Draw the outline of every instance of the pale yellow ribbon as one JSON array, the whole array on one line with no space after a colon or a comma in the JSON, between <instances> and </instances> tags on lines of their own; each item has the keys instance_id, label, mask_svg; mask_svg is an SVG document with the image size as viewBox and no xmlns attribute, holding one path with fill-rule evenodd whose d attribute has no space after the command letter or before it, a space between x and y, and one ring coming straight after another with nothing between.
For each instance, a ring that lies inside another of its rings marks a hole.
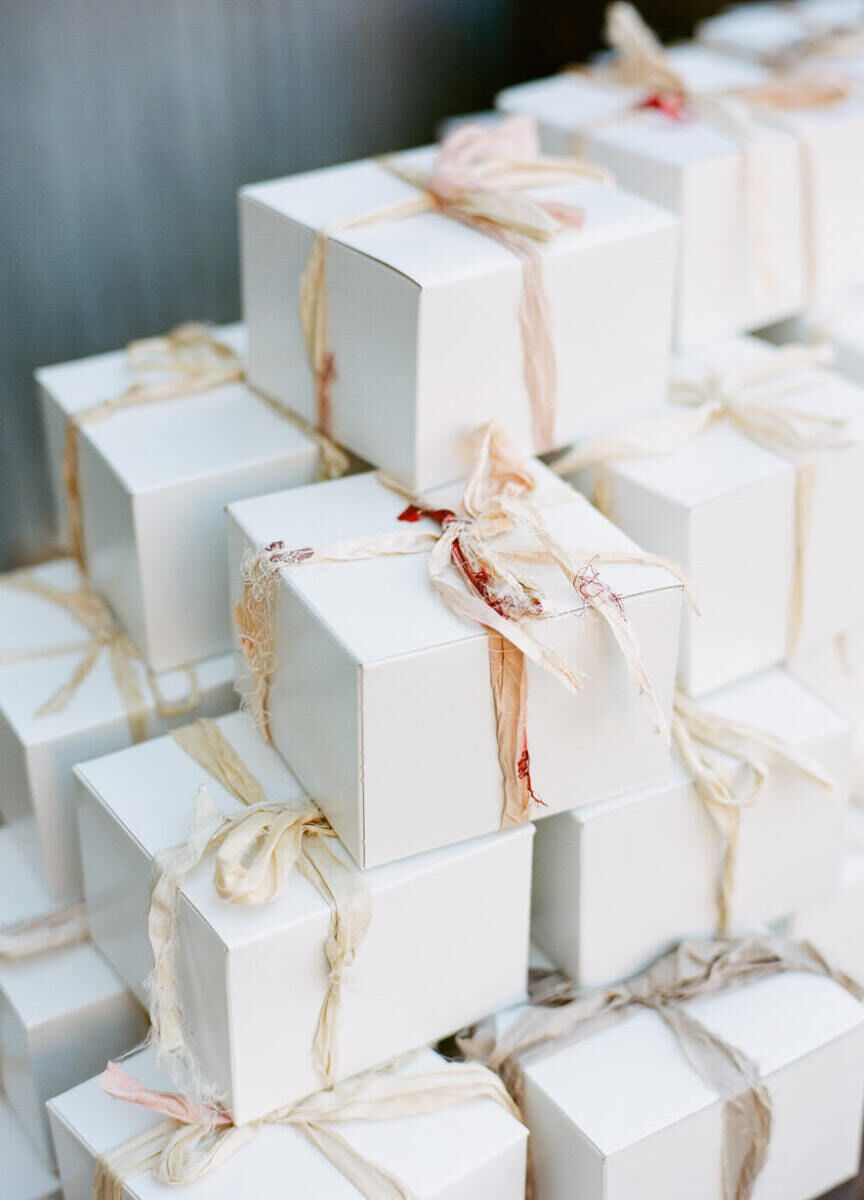
<instances>
[{"instance_id":1,"label":"pale yellow ribbon","mask_svg":"<svg viewBox=\"0 0 864 1200\"><path fill-rule=\"evenodd\" d=\"M345 981L371 921L371 899L360 872L330 849L336 834L313 803L271 801L213 720L202 720L173 732L174 741L244 806L240 812L227 816L219 810L203 786L199 789L192 828L186 842L159 856L151 900L148 927L155 967L149 984L152 1039L185 1070L197 1095L207 1096L211 1093L195 1061L185 1030L176 976L177 914L180 890L186 877L206 856L214 857L214 885L220 897L234 904L257 905L271 902L281 896L296 869L313 885L330 907L330 927L324 950L330 971L313 1042L313 1058L323 1081L330 1087L339 1073L338 1044Z\"/></svg>"},{"instance_id":2,"label":"pale yellow ribbon","mask_svg":"<svg viewBox=\"0 0 864 1200\"><path fill-rule=\"evenodd\" d=\"M36 957L55 950L84 942L89 939L89 926L87 908L84 903L76 903L0 928L0 962L14 962Z\"/></svg>"}]
</instances>

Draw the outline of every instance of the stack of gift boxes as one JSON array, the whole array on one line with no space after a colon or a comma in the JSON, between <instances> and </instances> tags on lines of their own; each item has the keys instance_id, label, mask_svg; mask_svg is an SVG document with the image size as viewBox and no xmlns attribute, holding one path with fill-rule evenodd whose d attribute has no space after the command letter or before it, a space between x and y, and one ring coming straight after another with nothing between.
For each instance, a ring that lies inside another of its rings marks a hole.
<instances>
[{"instance_id":1,"label":"stack of gift boxes","mask_svg":"<svg viewBox=\"0 0 864 1200\"><path fill-rule=\"evenodd\" d=\"M170 1184L191 1200L295 1194L320 1200L522 1200L669 1198L811 1200L856 1172L864 1102L864 823L855 808L864 753L864 553L855 520L864 491L864 324L846 295L864 282L864 108L831 34L856 32L840 8L820 30L807 0L796 7L766 5L727 14L694 44L665 51L626 4L609 9L610 59L501 94L501 121L456 127L439 146L249 186L240 195L244 328L188 325L113 353L38 371L50 470L68 556L0 579L0 864L0 1144L15 1167L7 1200L156 1200Z\"/></svg>"}]
</instances>

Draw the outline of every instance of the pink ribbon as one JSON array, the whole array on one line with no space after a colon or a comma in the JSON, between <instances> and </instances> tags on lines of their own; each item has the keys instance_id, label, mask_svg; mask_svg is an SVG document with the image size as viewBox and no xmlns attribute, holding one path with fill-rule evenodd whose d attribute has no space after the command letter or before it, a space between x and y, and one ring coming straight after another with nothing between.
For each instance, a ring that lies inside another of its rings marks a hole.
<instances>
[{"instance_id":1,"label":"pink ribbon","mask_svg":"<svg viewBox=\"0 0 864 1200\"><path fill-rule=\"evenodd\" d=\"M178 1094L153 1090L129 1075L113 1061L109 1061L99 1081L100 1088L111 1097L139 1105L157 1114L167 1117L185 1125L196 1126L225 1127L233 1124L231 1117L226 1111L214 1106L197 1103Z\"/></svg>"}]
</instances>

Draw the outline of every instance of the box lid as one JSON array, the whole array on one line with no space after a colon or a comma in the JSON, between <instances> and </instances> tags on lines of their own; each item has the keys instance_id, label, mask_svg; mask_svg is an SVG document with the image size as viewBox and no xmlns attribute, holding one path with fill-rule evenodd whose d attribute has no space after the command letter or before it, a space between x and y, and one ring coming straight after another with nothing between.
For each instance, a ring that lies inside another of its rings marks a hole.
<instances>
[{"instance_id":1,"label":"box lid","mask_svg":"<svg viewBox=\"0 0 864 1200\"><path fill-rule=\"evenodd\" d=\"M2 1184L4 1200L60 1200L60 1190L57 1178L46 1166L5 1100L0 1097L0 1162L2 1166Z\"/></svg>"}]
</instances>

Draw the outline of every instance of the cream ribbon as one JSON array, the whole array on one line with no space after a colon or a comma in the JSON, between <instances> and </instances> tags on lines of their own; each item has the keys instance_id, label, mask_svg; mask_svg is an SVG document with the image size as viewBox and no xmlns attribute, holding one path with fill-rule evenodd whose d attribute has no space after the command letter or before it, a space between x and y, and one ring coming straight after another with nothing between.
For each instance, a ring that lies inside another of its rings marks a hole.
<instances>
[{"instance_id":1,"label":"cream ribbon","mask_svg":"<svg viewBox=\"0 0 864 1200\"><path fill-rule=\"evenodd\" d=\"M330 907L330 927L324 950L330 971L313 1043L314 1064L326 1085L330 1087L339 1073L338 1046L345 981L371 921L371 899L360 872L331 850L335 832L312 803L271 801L213 720L202 720L173 732L174 741L244 807L229 817L219 810L203 785L199 790L188 841L159 856L151 900L148 928L155 966L149 984L152 1039L186 1071L196 1095L209 1096L211 1092L197 1065L186 1034L176 975L178 905L180 890L189 873L206 857L214 858L214 885L221 898L234 904L255 905L269 903L282 895L296 869L312 884Z\"/></svg>"},{"instance_id":2,"label":"cream ribbon","mask_svg":"<svg viewBox=\"0 0 864 1200\"><path fill-rule=\"evenodd\" d=\"M215 338L207 326L188 322L163 335L131 342L127 348L127 369L138 378L123 394L78 412L67 419L63 464L63 476L68 514L71 550L81 569L87 569L79 468L79 432L83 427L109 418L120 411L200 394L234 382L242 382L280 415L316 441L321 455L321 478L335 478L347 471L348 461L344 452L305 420L249 385L242 362L231 347Z\"/></svg>"},{"instance_id":3,"label":"cream ribbon","mask_svg":"<svg viewBox=\"0 0 864 1200\"><path fill-rule=\"evenodd\" d=\"M554 449L557 396L557 375L550 306L543 279L543 262L537 247L554 239L564 228L581 226L584 213L574 206L525 195L526 189L555 186L575 177L607 181L609 174L578 159L541 157L535 125L529 118L515 116L491 128L468 123L457 128L441 143L431 172L414 168L397 156L378 160L382 167L419 190L417 195L356 216L333 221L317 231L310 256L302 275L300 290L300 319L315 384L318 428L329 434L332 426L332 387L336 366L328 335L326 269L327 250L331 239L349 230L435 211L501 243L521 261L523 274L519 316L522 339L524 380L531 408L535 452Z\"/></svg>"},{"instance_id":4,"label":"cream ribbon","mask_svg":"<svg viewBox=\"0 0 864 1200\"><path fill-rule=\"evenodd\" d=\"M0 666L10 664L77 653L81 655L70 676L36 711L36 717L64 712L96 665L103 650L108 650L114 681L124 706L132 743L147 740L148 704L140 683L136 662L144 667L153 702L159 716L168 719L194 710L201 700L194 665L184 668L189 684L187 697L179 703L168 702L162 695L156 674L146 666L138 648L116 620L104 600L82 578L74 590L65 590L50 584L23 570L0 577L0 585L29 593L68 612L89 634L85 640L34 650L0 653Z\"/></svg>"},{"instance_id":5,"label":"cream ribbon","mask_svg":"<svg viewBox=\"0 0 864 1200\"><path fill-rule=\"evenodd\" d=\"M45 953L84 942L89 939L89 925L86 904L76 903L0 928L0 962L15 962L40 956Z\"/></svg>"},{"instance_id":6,"label":"cream ribbon","mask_svg":"<svg viewBox=\"0 0 864 1200\"><path fill-rule=\"evenodd\" d=\"M479 450L462 499L463 514L429 507L425 502L409 505L399 519L413 528L321 546L288 549L279 541L244 559L242 593L233 613L248 671L243 702L266 737L270 736L268 704L271 675L276 664L273 609L282 570L321 562L354 561L391 555L429 553L429 583L453 614L485 629L489 635L490 669L504 787L503 826L527 821L535 797L531 784L526 729L527 683L525 659L552 673L570 691L579 692L585 678L539 639L531 626L545 614L543 585L531 575L530 565L552 566L563 574L583 603L607 624L637 687L648 704L658 732L668 737L668 724L646 670L638 642L620 599L602 580L598 569L607 562L662 566L687 587L679 570L663 558L638 551L605 551L565 548L551 535L539 507L573 496L569 489L545 498L535 497L536 482L527 462L498 426L487 425L480 431ZM525 548L498 547L499 537L520 534Z\"/></svg>"},{"instance_id":7,"label":"cream ribbon","mask_svg":"<svg viewBox=\"0 0 864 1200\"><path fill-rule=\"evenodd\" d=\"M288 1125L307 1138L366 1200L419 1200L414 1192L388 1170L365 1156L333 1127L345 1122L389 1120L443 1111L480 1098L493 1101L518 1120L519 1111L496 1075L478 1063L441 1062L438 1068L398 1073L398 1063L369 1071L244 1126L236 1128L225 1111L204 1109L182 1097L146 1088L111 1062L100 1082L107 1094L163 1115L167 1118L96 1160L93 1200L123 1200L123 1183L144 1172L151 1172L155 1180L166 1185L188 1184L207 1175L255 1138L262 1125ZM285 1162L284 1178L291 1178L290 1161Z\"/></svg>"},{"instance_id":8,"label":"cream ribbon","mask_svg":"<svg viewBox=\"0 0 864 1200\"><path fill-rule=\"evenodd\" d=\"M724 1200L749 1200L765 1161L771 1137L771 1098L756 1061L709 1029L684 1007L687 1003L786 972L802 972L828 977L862 1001L864 992L851 978L831 968L812 946L767 934L738 940L686 940L641 975L607 989L581 993L572 983L555 976L536 986L534 1002L496 1042L487 1026L463 1033L458 1042L468 1057L481 1060L500 1073L518 1106L524 1097L524 1064L599 1032L628 1013L644 1008L653 1010L674 1034L685 1057L703 1081L723 1099L722 1183Z\"/></svg>"}]
</instances>

